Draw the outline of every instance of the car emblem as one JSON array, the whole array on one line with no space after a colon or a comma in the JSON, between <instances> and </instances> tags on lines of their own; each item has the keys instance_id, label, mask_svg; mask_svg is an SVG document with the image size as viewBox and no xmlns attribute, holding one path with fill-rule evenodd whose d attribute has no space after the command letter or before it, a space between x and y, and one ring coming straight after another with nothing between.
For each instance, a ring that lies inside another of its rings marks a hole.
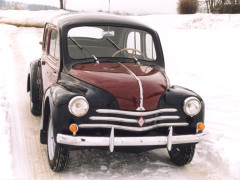
<instances>
[{"instance_id":1,"label":"car emblem","mask_svg":"<svg viewBox=\"0 0 240 180\"><path fill-rule=\"evenodd\" d=\"M141 116L140 116L138 120L138 123L141 128L145 122L144 118Z\"/></svg>"}]
</instances>

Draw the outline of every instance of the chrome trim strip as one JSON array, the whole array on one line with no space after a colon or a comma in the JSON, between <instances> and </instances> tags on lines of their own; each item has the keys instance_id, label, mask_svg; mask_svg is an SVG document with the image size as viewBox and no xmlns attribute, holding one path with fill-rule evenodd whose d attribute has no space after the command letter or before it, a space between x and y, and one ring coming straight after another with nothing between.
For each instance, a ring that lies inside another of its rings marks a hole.
<instances>
[{"instance_id":1,"label":"chrome trim strip","mask_svg":"<svg viewBox=\"0 0 240 180\"><path fill-rule=\"evenodd\" d=\"M180 119L180 116L161 116L153 118L152 118L145 120L145 123L153 122L153 121L168 120L176 120Z\"/></svg>"},{"instance_id":2,"label":"chrome trim strip","mask_svg":"<svg viewBox=\"0 0 240 180\"><path fill-rule=\"evenodd\" d=\"M178 126L187 126L190 124L186 123L165 123L163 124L158 124L146 127L131 127L118 125L108 124L82 124L78 125L80 129L81 128L107 128L111 129L113 127L115 129L130 131L142 132L147 131L152 129L161 127Z\"/></svg>"},{"instance_id":3,"label":"chrome trim strip","mask_svg":"<svg viewBox=\"0 0 240 180\"><path fill-rule=\"evenodd\" d=\"M90 120L101 121L113 121L118 122L131 123L135 123L138 121L135 119L129 119L125 118L111 117L105 117L93 116L89 118Z\"/></svg>"},{"instance_id":4,"label":"chrome trim strip","mask_svg":"<svg viewBox=\"0 0 240 180\"><path fill-rule=\"evenodd\" d=\"M141 80L128 68L126 66L119 62L119 64L123 67L131 74L132 74L137 81L139 85L140 95L140 104L138 108L135 110L140 111L144 111L145 109L143 106L143 88Z\"/></svg>"},{"instance_id":5,"label":"chrome trim strip","mask_svg":"<svg viewBox=\"0 0 240 180\"><path fill-rule=\"evenodd\" d=\"M104 146L108 147L109 145L109 137L101 137L81 136L74 136L61 134L57 134L57 143L69 145L82 147L85 146ZM114 146L154 146L167 145L168 141L167 136L152 136L150 137L114 137ZM178 144L193 143L197 143L205 139L205 138L207 134L205 133L198 133L200 134L180 135L176 136L172 136L172 144Z\"/></svg>"},{"instance_id":6,"label":"chrome trim strip","mask_svg":"<svg viewBox=\"0 0 240 180\"><path fill-rule=\"evenodd\" d=\"M90 120L101 121L110 121L117 122L132 123L137 123L138 118L134 119L123 118L115 117L105 117L97 116L93 116L89 118ZM175 120L180 119L180 116L160 116L158 117L151 118L149 119L145 119L145 123L149 123L154 121L169 120Z\"/></svg>"},{"instance_id":7,"label":"chrome trim strip","mask_svg":"<svg viewBox=\"0 0 240 180\"><path fill-rule=\"evenodd\" d=\"M177 109L173 108L167 108L165 109L161 109L150 111L141 112L131 111L118 110L110 109L97 109L96 111L97 113L108 114L118 114L122 115L137 116L147 116L156 114L161 113L173 112L177 112Z\"/></svg>"}]
</instances>

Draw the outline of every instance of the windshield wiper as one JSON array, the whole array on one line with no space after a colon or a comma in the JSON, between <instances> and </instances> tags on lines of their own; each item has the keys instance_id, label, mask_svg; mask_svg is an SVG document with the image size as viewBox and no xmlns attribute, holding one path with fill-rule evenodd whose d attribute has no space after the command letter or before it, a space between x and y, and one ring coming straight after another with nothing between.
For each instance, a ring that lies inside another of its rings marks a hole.
<instances>
[{"instance_id":1,"label":"windshield wiper","mask_svg":"<svg viewBox=\"0 0 240 180\"><path fill-rule=\"evenodd\" d=\"M121 50L121 49L115 42L110 39L111 38L106 37L106 38L117 50ZM137 58L133 55L132 55L136 63L140 64L140 63ZM121 54L122 54L122 53L121 52ZM123 56L124 58L124 55Z\"/></svg>"},{"instance_id":2,"label":"windshield wiper","mask_svg":"<svg viewBox=\"0 0 240 180\"><path fill-rule=\"evenodd\" d=\"M84 50L88 53L94 58L95 62L99 64L99 62L96 56L91 53L88 49L78 43L73 37L69 36L68 36L77 47L79 47L80 50Z\"/></svg>"},{"instance_id":3,"label":"windshield wiper","mask_svg":"<svg viewBox=\"0 0 240 180\"><path fill-rule=\"evenodd\" d=\"M107 40L118 50L122 49L115 43L115 42L110 39L111 38L106 37Z\"/></svg>"}]
</instances>

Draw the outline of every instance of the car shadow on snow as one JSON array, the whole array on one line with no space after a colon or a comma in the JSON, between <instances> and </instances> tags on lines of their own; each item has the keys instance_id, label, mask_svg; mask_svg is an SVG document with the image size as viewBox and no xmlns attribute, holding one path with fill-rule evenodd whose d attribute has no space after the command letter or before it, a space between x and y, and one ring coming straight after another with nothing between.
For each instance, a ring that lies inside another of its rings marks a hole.
<instances>
[{"instance_id":1,"label":"car shadow on snow","mask_svg":"<svg viewBox=\"0 0 240 180\"><path fill-rule=\"evenodd\" d=\"M116 152L110 153L109 151L101 150L91 150L71 151L69 163L67 169L63 172L66 173L77 174L79 179L79 175L86 178L95 178L99 179L110 178L108 177L119 179L117 178L128 177L132 178L143 177L150 177L159 176L159 174L163 174L167 175L171 169L176 168L170 161L168 154L165 148L137 154L122 153Z\"/></svg>"}]
</instances>

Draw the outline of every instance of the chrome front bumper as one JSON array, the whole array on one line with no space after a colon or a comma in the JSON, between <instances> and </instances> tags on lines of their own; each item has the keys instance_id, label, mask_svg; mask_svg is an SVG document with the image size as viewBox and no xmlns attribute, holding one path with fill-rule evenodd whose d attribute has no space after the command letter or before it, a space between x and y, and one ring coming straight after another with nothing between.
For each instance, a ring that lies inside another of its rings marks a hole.
<instances>
[{"instance_id":1,"label":"chrome front bumper","mask_svg":"<svg viewBox=\"0 0 240 180\"><path fill-rule=\"evenodd\" d=\"M111 132L110 137L102 137L80 136L75 136L71 135L57 134L57 138L56 139L57 143L62 144L76 146L82 147L87 146L103 146L107 147L109 146L110 151L113 152L115 146L159 146L166 145L168 150L170 151L172 147L172 144L174 144L197 143L201 141L205 138L206 134L207 133L202 133L187 135L178 135L173 136L172 126L171 128L170 126L168 136L164 136L132 137L114 137L114 128L112 128Z\"/></svg>"}]
</instances>

